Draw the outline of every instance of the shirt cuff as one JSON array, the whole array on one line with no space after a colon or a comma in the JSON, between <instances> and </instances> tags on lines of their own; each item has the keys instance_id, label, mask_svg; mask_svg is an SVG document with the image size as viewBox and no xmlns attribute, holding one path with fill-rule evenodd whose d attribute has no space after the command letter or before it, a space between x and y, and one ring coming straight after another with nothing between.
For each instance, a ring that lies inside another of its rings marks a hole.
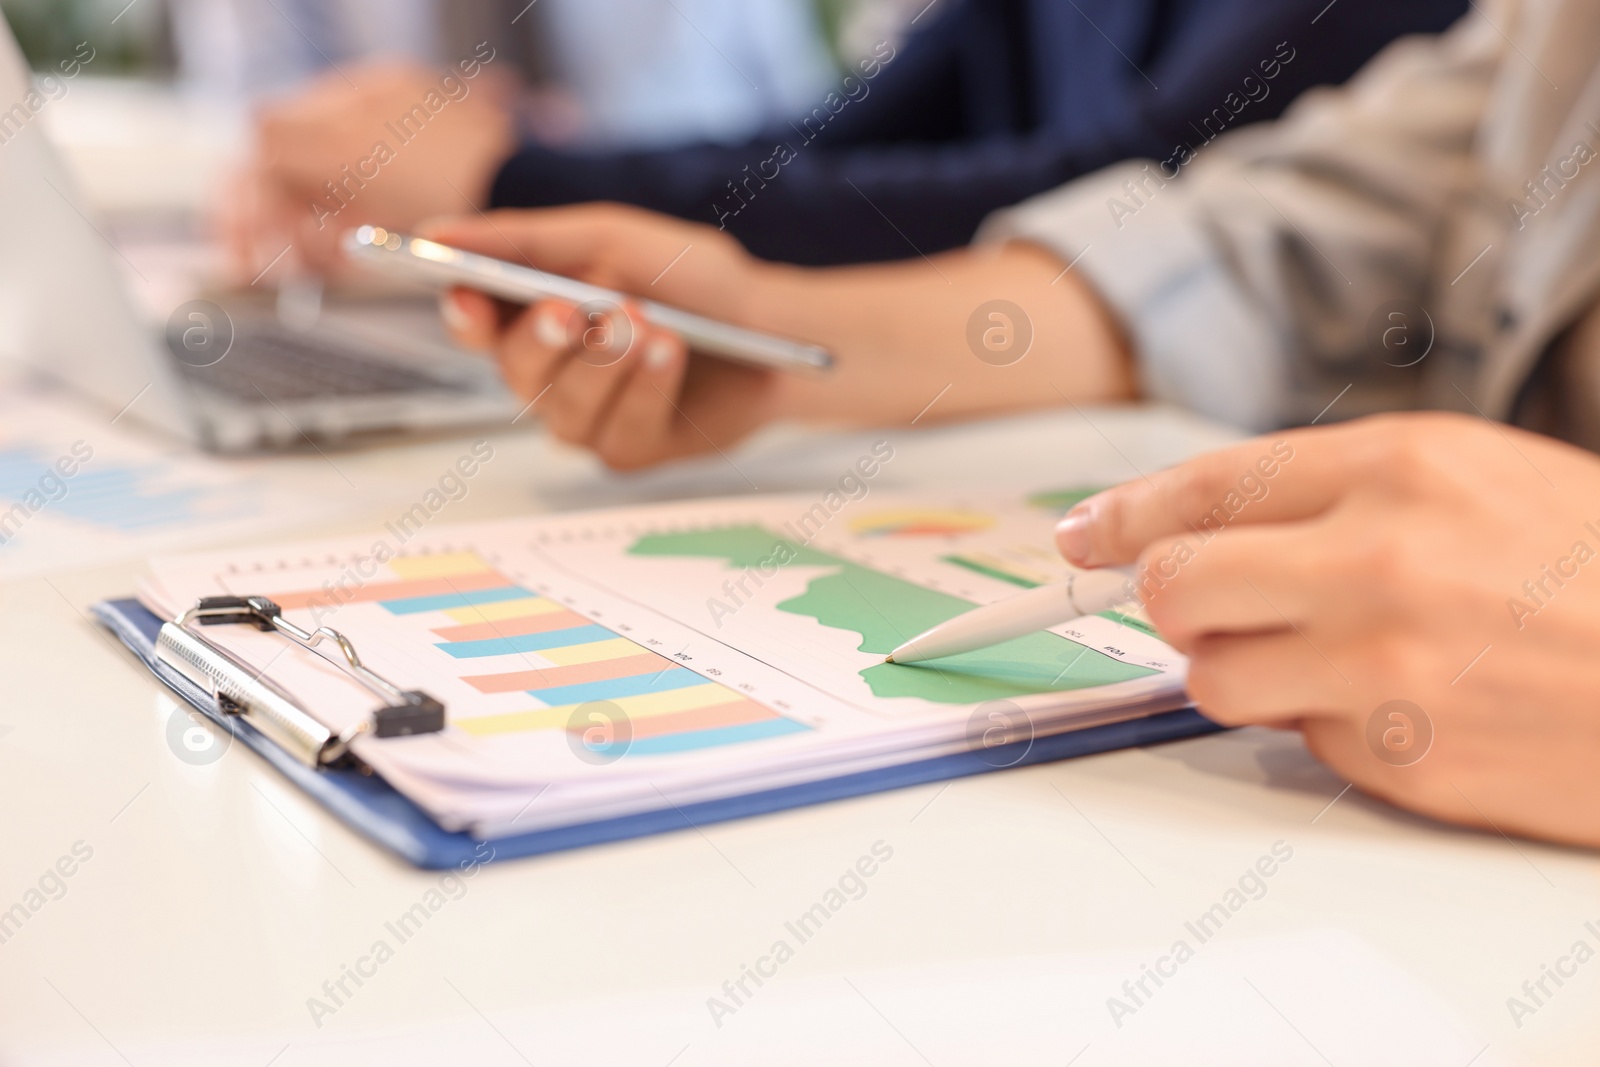
<instances>
[{"instance_id":1,"label":"shirt cuff","mask_svg":"<svg viewBox=\"0 0 1600 1067\"><path fill-rule=\"evenodd\" d=\"M1279 332L1251 299L1225 261L1223 250L1209 237L1195 175L1165 179L1158 163L1133 161L1111 167L989 216L978 232L977 242L1024 240L1049 248L1086 281L1112 309L1133 345L1145 396L1178 404L1215 419L1260 432L1291 421L1288 362Z\"/></svg>"}]
</instances>

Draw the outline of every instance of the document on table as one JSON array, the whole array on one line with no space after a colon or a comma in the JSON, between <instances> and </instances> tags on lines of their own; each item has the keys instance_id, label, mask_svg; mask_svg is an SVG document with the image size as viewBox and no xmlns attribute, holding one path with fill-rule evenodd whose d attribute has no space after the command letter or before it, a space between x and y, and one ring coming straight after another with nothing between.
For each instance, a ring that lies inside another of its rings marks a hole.
<instances>
[{"instance_id":1,"label":"document on table","mask_svg":"<svg viewBox=\"0 0 1600 1067\"><path fill-rule=\"evenodd\" d=\"M400 547L386 536L155 560L140 591L141 601L166 618L208 594L269 595L301 626L329 625L345 633L379 674L443 700L449 712L444 733L396 739L359 738L353 751L444 826L484 836L548 828L824 779L1181 707L1186 662L1139 617L1108 612L963 655L913 666L884 663L885 653L922 629L976 606L1072 573L1049 547L1057 496L936 501L878 495L853 503L833 493L823 497L738 498L431 529ZM327 659L246 626L217 626L205 635L294 694L336 731L371 715L373 696Z\"/></svg>"},{"instance_id":2,"label":"document on table","mask_svg":"<svg viewBox=\"0 0 1600 1067\"><path fill-rule=\"evenodd\" d=\"M350 496L337 472L303 464L288 478L267 476L259 462L227 462L194 454L190 448L119 426L49 389L9 385L0 388L0 577L13 577L143 555L203 542L243 537L314 516L325 516Z\"/></svg>"}]
</instances>

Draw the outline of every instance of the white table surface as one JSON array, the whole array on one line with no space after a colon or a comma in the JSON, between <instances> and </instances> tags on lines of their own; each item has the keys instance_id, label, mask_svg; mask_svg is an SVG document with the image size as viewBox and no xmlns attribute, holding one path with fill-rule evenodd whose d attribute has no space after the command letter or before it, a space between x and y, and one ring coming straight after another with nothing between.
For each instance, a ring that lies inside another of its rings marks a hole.
<instances>
[{"instance_id":1,"label":"white table surface","mask_svg":"<svg viewBox=\"0 0 1600 1067\"><path fill-rule=\"evenodd\" d=\"M966 779L481 869L448 901L319 1027L306 1002L387 934L384 926L440 885L441 874L412 870L344 828L240 746L205 767L176 759L164 736L172 700L82 614L95 599L130 592L140 565L132 559L0 584L0 909L10 908L76 843L93 854L0 948L0 1064L634 1063L1067 1064L1166 1063L1412 1065L1592 1063L1600 1042L1600 962L1587 962L1518 1026L1505 1002L1582 939L1600 948L1600 863L1595 855L1444 827L1361 796L1315 762L1292 734L1251 730ZM1227 439L1226 432L1165 410L1068 411L971 426L831 435L774 432L732 456L623 479L521 428L488 431L498 455L441 522L716 492L811 490L833 479L878 435L897 449L877 488L1035 488L1121 480ZM295 537L374 529L464 450L465 437L334 455L355 489L359 512L294 529ZM715 1020L707 1002L751 965L877 841L894 852L850 901L732 1013ZM1294 853L1213 939L1200 946L1184 929L1278 841ZM1196 955L1118 1027L1106 1001L1183 937ZM250 464L280 485L327 484L313 454Z\"/></svg>"}]
</instances>

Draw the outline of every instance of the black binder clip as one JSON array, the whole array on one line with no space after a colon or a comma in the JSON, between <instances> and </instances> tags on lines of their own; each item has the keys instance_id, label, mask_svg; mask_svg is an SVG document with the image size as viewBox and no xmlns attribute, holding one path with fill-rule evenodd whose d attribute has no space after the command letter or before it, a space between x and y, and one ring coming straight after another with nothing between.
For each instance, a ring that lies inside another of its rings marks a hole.
<instances>
[{"instance_id":1,"label":"black binder clip","mask_svg":"<svg viewBox=\"0 0 1600 1067\"><path fill-rule=\"evenodd\" d=\"M284 618L279 606L267 597L212 596L203 598L172 621L163 623L156 644L157 658L212 693L219 714L240 716L311 767L329 766L344 759L354 738L369 732L380 739L442 731L446 722L444 705L420 690L402 690L363 665L349 638L327 626L309 632ZM319 721L291 695L191 629L191 621L202 625L249 624L260 630L278 632L303 647L313 650L325 640L335 642L342 655L344 670L385 702L371 717L337 734Z\"/></svg>"}]
</instances>

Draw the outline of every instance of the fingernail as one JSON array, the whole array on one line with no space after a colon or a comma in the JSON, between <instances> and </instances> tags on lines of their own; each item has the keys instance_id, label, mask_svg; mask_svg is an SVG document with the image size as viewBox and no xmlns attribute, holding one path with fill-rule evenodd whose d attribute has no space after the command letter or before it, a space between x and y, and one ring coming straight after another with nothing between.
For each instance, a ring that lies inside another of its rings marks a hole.
<instances>
[{"instance_id":1,"label":"fingernail","mask_svg":"<svg viewBox=\"0 0 1600 1067\"><path fill-rule=\"evenodd\" d=\"M673 346L671 342L663 338L657 338L651 341L646 351L646 364L650 369L659 370L669 365L673 356Z\"/></svg>"},{"instance_id":2,"label":"fingernail","mask_svg":"<svg viewBox=\"0 0 1600 1067\"><path fill-rule=\"evenodd\" d=\"M1058 550L1069 562L1082 565L1087 563L1091 550L1090 526L1092 517L1089 509L1080 505L1072 510L1057 523L1055 537Z\"/></svg>"},{"instance_id":3,"label":"fingernail","mask_svg":"<svg viewBox=\"0 0 1600 1067\"><path fill-rule=\"evenodd\" d=\"M544 311L538 311L534 319L534 332L537 339L547 347L556 348L564 347L566 343L566 334L563 324L553 315Z\"/></svg>"},{"instance_id":4,"label":"fingernail","mask_svg":"<svg viewBox=\"0 0 1600 1067\"><path fill-rule=\"evenodd\" d=\"M459 293L451 290L441 294L439 301L441 316L448 327L452 330L458 332L465 332L472 324L472 319L469 313L461 306Z\"/></svg>"}]
</instances>

